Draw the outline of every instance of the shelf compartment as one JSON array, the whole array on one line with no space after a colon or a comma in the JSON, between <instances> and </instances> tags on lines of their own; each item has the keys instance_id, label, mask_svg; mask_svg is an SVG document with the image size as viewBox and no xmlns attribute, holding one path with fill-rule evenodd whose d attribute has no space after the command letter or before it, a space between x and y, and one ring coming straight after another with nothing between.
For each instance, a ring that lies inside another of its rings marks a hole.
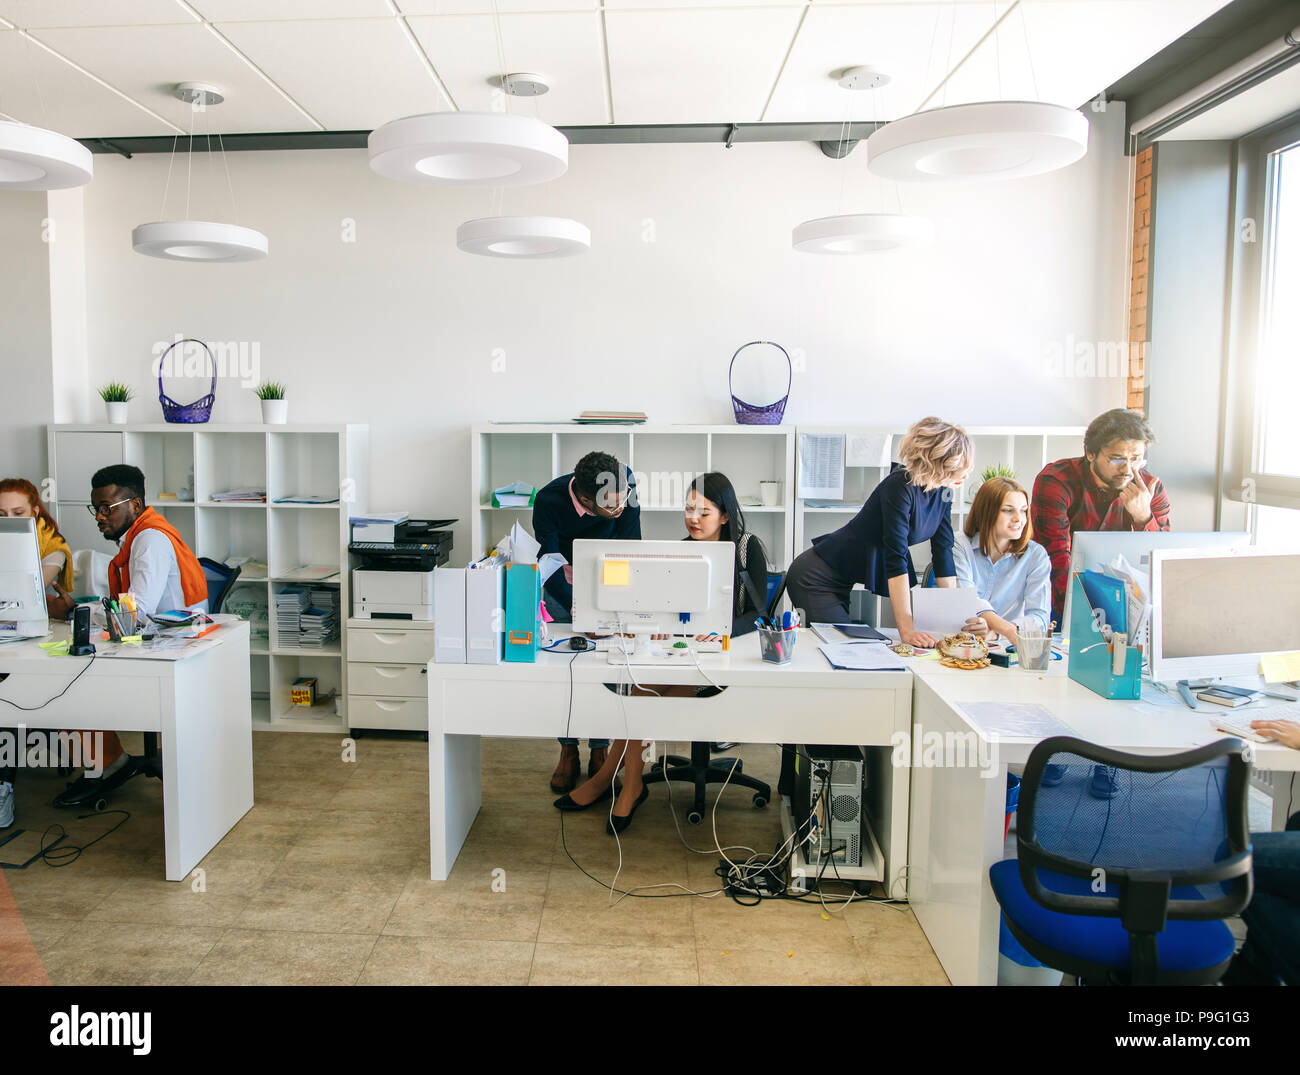
<instances>
[{"instance_id":1,"label":"shelf compartment","mask_svg":"<svg viewBox=\"0 0 1300 1075\"><path fill-rule=\"evenodd\" d=\"M139 468L145 476L147 498L155 498L160 491L176 494L186 492L191 502L194 495L194 456L195 436L193 430L172 432L140 432L128 430L125 436L124 461ZM172 503L188 502L179 498Z\"/></svg>"},{"instance_id":2,"label":"shelf compartment","mask_svg":"<svg viewBox=\"0 0 1300 1075\"><path fill-rule=\"evenodd\" d=\"M266 436L260 433L236 433L222 434L200 431L195 434L196 503L209 507L212 494L224 492L237 488L255 488L266 490ZM250 504L236 504L231 507L246 507Z\"/></svg>"},{"instance_id":3,"label":"shelf compartment","mask_svg":"<svg viewBox=\"0 0 1300 1075\"><path fill-rule=\"evenodd\" d=\"M282 433L274 432L269 434L268 467L269 471L268 500L272 502L278 497L294 495L320 495L338 497L340 493L339 442L336 435L315 433Z\"/></svg>"}]
</instances>

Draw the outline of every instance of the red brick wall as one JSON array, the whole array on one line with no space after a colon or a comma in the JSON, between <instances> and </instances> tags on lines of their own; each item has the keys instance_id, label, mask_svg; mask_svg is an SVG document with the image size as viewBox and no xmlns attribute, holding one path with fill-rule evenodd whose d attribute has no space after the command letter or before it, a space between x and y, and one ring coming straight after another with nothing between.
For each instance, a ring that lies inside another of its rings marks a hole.
<instances>
[{"instance_id":1,"label":"red brick wall","mask_svg":"<svg viewBox=\"0 0 1300 1075\"><path fill-rule=\"evenodd\" d=\"M1145 346L1149 340L1148 315L1149 308L1148 291L1152 183L1153 175L1153 147L1147 147L1137 155L1133 199L1133 228L1130 259L1131 277L1128 341L1130 356L1145 355ZM1144 363L1131 365L1127 385L1126 407L1144 411L1146 384Z\"/></svg>"}]
</instances>

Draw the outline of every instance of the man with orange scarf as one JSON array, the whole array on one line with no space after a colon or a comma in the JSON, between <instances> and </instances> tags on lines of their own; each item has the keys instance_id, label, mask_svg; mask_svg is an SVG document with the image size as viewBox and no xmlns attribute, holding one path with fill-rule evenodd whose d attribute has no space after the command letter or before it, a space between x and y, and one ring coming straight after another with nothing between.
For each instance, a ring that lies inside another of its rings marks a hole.
<instances>
[{"instance_id":1,"label":"man with orange scarf","mask_svg":"<svg viewBox=\"0 0 1300 1075\"><path fill-rule=\"evenodd\" d=\"M207 600L207 583L200 564L175 528L145 502L145 478L139 469L130 465L114 465L99 470L92 478L91 505L100 533L120 546L109 567L109 592L114 596L129 590L134 594L139 616L177 609L202 610ZM110 791L141 771L138 759L125 753L115 732L104 732L102 757L53 801L56 807L80 806ZM83 758L92 758L94 733L82 732Z\"/></svg>"}]
</instances>

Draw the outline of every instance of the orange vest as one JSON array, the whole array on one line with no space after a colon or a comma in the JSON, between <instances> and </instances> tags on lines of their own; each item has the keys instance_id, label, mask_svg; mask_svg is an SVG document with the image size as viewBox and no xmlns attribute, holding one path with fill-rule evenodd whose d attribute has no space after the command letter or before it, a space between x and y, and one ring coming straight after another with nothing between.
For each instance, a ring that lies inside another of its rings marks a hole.
<instances>
[{"instance_id":1,"label":"orange vest","mask_svg":"<svg viewBox=\"0 0 1300 1075\"><path fill-rule=\"evenodd\" d=\"M206 600L208 595L207 581L200 564L177 530L150 506L146 508L124 536L119 552L110 562L108 573L110 593L115 596L130 589L129 561L131 545L138 534L146 529L155 529L166 535L173 545L179 570L182 592L187 606Z\"/></svg>"}]
</instances>

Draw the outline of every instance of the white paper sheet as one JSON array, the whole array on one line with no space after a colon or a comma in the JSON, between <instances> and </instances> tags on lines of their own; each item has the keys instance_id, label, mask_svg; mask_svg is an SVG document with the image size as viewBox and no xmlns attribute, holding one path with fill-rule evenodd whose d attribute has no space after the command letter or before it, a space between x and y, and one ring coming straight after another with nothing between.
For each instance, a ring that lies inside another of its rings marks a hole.
<instances>
[{"instance_id":1,"label":"white paper sheet","mask_svg":"<svg viewBox=\"0 0 1300 1075\"><path fill-rule=\"evenodd\" d=\"M988 737L1022 738L1039 740L1059 735L1073 735L1074 731L1058 721L1049 710L1039 705L1030 703L980 702L958 702L959 709Z\"/></svg>"},{"instance_id":2,"label":"white paper sheet","mask_svg":"<svg viewBox=\"0 0 1300 1075\"><path fill-rule=\"evenodd\" d=\"M512 527L509 537L510 547L510 563L537 563L541 544L516 520Z\"/></svg>"},{"instance_id":3,"label":"white paper sheet","mask_svg":"<svg viewBox=\"0 0 1300 1075\"><path fill-rule=\"evenodd\" d=\"M800 434L799 439L799 496L803 498L816 498L841 501L844 494L844 479L845 437L841 435L826 435Z\"/></svg>"},{"instance_id":4,"label":"white paper sheet","mask_svg":"<svg viewBox=\"0 0 1300 1075\"><path fill-rule=\"evenodd\" d=\"M912 610L915 630L940 637L960 631L967 620L990 607L987 601L982 600L975 589L962 587L944 588L939 587L925 588L918 586L912 590Z\"/></svg>"},{"instance_id":5,"label":"white paper sheet","mask_svg":"<svg viewBox=\"0 0 1300 1075\"><path fill-rule=\"evenodd\" d=\"M852 467L875 467L888 468L891 461L891 435L887 432L863 434L851 434L846 437L845 458L845 465Z\"/></svg>"},{"instance_id":6,"label":"white paper sheet","mask_svg":"<svg viewBox=\"0 0 1300 1075\"><path fill-rule=\"evenodd\" d=\"M904 662L886 646L880 644L864 643L829 643L819 646L820 650L834 668L854 670L907 670Z\"/></svg>"}]
</instances>

